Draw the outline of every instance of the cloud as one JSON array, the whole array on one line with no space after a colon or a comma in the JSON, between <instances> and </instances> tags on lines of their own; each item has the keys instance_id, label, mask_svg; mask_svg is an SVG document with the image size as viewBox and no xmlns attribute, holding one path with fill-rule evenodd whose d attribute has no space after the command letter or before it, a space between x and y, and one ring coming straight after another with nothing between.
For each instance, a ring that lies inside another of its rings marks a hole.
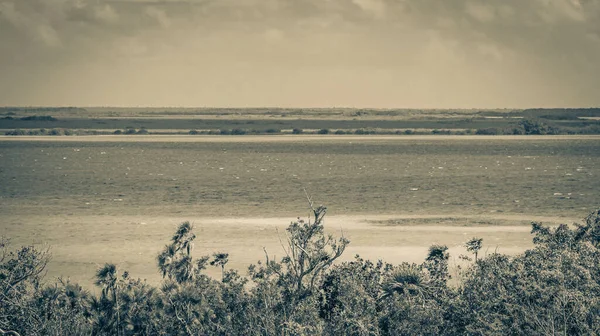
<instances>
[{"instance_id":1,"label":"cloud","mask_svg":"<svg viewBox=\"0 0 600 336\"><path fill-rule=\"evenodd\" d=\"M37 32L36 37L37 37L46 45L52 47L57 47L61 45L61 41L57 33L51 26L47 25L38 25L37 28Z\"/></svg>"},{"instance_id":2,"label":"cloud","mask_svg":"<svg viewBox=\"0 0 600 336\"><path fill-rule=\"evenodd\" d=\"M161 27L165 28L169 28L171 24L171 21L167 15L164 11L153 6L150 6L145 9L145 14L154 19L159 23Z\"/></svg>"},{"instance_id":3,"label":"cloud","mask_svg":"<svg viewBox=\"0 0 600 336\"><path fill-rule=\"evenodd\" d=\"M245 0L0 0L0 39L5 47L0 57L0 71L11 75L0 78L0 86L5 87L11 82L19 85L10 95L0 92L0 101L17 104L109 104L141 105L152 104L193 105L340 105L458 107L484 106L600 105L600 98L592 89L600 84L600 0L444 0ZM48 78L23 77L16 67L34 70L41 74L60 74L62 85L48 86ZM76 84L83 76L94 82L95 94ZM114 85L116 78L128 87L129 97L118 92ZM316 88L331 92L330 97L317 92Z\"/></svg>"},{"instance_id":4,"label":"cloud","mask_svg":"<svg viewBox=\"0 0 600 336\"><path fill-rule=\"evenodd\" d=\"M56 46L60 44L60 39L54 29L47 23L42 20L38 22L32 17L25 15L18 10L13 2L0 2L0 19L4 20L10 24L14 28L20 31L29 38L39 41L39 42L49 46Z\"/></svg>"},{"instance_id":5,"label":"cloud","mask_svg":"<svg viewBox=\"0 0 600 336\"><path fill-rule=\"evenodd\" d=\"M385 15L387 7L383 1L379 0L353 0L353 2L359 6L362 9L372 14L376 17L381 18L385 17Z\"/></svg>"},{"instance_id":6,"label":"cloud","mask_svg":"<svg viewBox=\"0 0 600 336\"><path fill-rule=\"evenodd\" d=\"M494 20L496 16L494 8L490 6L487 6L481 3L469 2L466 5L466 12L474 18L479 21L485 23Z\"/></svg>"},{"instance_id":7,"label":"cloud","mask_svg":"<svg viewBox=\"0 0 600 336\"><path fill-rule=\"evenodd\" d=\"M98 20L109 23L112 23L117 21L119 17L113 7L108 4L103 4L105 5L99 5L94 7L94 15Z\"/></svg>"}]
</instances>

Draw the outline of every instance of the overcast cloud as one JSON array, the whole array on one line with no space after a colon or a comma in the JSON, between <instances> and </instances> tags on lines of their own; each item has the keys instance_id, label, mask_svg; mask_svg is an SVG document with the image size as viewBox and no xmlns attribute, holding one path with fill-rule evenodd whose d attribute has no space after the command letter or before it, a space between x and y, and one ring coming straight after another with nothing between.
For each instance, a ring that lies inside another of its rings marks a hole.
<instances>
[{"instance_id":1,"label":"overcast cloud","mask_svg":"<svg viewBox=\"0 0 600 336\"><path fill-rule=\"evenodd\" d=\"M213 0L0 0L0 105L155 106L245 106L463 108L600 106L600 0Z\"/></svg>"}]
</instances>

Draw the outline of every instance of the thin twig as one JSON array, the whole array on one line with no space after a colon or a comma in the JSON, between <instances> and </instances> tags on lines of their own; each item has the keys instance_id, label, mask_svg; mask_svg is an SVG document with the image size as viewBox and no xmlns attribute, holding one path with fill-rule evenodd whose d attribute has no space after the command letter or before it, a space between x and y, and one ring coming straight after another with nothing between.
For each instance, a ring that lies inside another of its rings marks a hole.
<instances>
[{"instance_id":1,"label":"thin twig","mask_svg":"<svg viewBox=\"0 0 600 336\"><path fill-rule=\"evenodd\" d=\"M194 335L189 328L187 324L188 323L184 321L184 319L179 316L178 310L176 306L170 297L170 296L167 295L167 298L173 307L175 311L176 318L182 323L184 327L186 332L189 336L193 336Z\"/></svg>"}]
</instances>

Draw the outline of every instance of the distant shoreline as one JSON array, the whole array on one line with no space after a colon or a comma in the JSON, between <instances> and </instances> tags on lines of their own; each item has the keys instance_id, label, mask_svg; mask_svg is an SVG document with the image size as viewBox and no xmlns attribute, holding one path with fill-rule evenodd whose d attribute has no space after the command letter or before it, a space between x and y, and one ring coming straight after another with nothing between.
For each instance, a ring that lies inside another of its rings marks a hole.
<instances>
[{"instance_id":1,"label":"distant shoreline","mask_svg":"<svg viewBox=\"0 0 600 336\"><path fill-rule=\"evenodd\" d=\"M289 135L246 135L242 136L228 135L88 135L66 136L28 135L17 136L7 135L0 135L0 140L5 142L16 141L65 142L293 142L316 141L406 141L421 140L436 141L459 140L517 140L521 141L532 140L600 140L600 135L483 135L337 135L331 134L325 135L307 134Z\"/></svg>"},{"instance_id":2,"label":"distant shoreline","mask_svg":"<svg viewBox=\"0 0 600 336\"><path fill-rule=\"evenodd\" d=\"M281 135L294 134L323 135L327 134L344 135L412 135L583 135L600 134L600 108L580 109L540 109L495 111L491 110L420 110L326 109L169 109L128 109L108 108L104 109L18 108L0 108L0 133L17 136L100 135L263 135Z\"/></svg>"}]
</instances>

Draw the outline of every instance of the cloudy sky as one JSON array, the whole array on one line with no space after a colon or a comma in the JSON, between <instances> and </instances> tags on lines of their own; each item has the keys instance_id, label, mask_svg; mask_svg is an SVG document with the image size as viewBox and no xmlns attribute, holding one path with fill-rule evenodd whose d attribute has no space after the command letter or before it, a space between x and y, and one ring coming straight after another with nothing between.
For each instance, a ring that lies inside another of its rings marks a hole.
<instances>
[{"instance_id":1,"label":"cloudy sky","mask_svg":"<svg viewBox=\"0 0 600 336\"><path fill-rule=\"evenodd\" d=\"M474 108L581 107L600 106L600 0L0 0L0 105L103 106L320 107L429 108Z\"/></svg>"}]
</instances>

